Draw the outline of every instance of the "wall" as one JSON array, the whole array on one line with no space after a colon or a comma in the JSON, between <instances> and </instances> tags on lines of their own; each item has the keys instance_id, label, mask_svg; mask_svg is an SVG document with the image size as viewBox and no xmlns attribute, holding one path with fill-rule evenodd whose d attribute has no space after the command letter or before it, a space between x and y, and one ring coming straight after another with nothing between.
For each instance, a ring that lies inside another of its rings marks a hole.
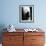
<instances>
[{"instance_id":1,"label":"wall","mask_svg":"<svg viewBox=\"0 0 46 46\"><path fill-rule=\"evenodd\" d=\"M45 27L46 29L46 21L45 23L46 17L46 12L45 14L46 10L46 5L45 7L46 1L42 0L43 1L37 0L22 0L24 1L20 0L2 0L0 1L1 3L1 8L0 21L0 26L1 24L6 26L10 24L12 24L17 28L27 28L31 27L29 28L34 27L40 27L38 26ZM19 5L34 5L34 23L20 23L19 20Z\"/></svg>"},{"instance_id":2,"label":"wall","mask_svg":"<svg viewBox=\"0 0 46 46\"><path fill-rule=\"evenodd\" d=\"M20 0L1 0L1 9L0 22L0 26L2 24L6 26L10 24L12 24L17 28L27 28L31 27L29 28L34 27L40 27L38 26L45 27L46 29L46 21L45 23L46 17L46 12L45 14L46 10L46 5L45 7L46 1L42 0L43 1L39 0L22 0L24 1ZM19 5L34 5L34 23L20 23L19 20Z\"/></svg>"},{"instance_id":3,"label":"wall","mask_svg":"<svg viewBox=\"0 0 46 46\"><path fill-rule=\"evenodd\" d=\"M38 28L36 27L42 28L46 33L46 7L45 3L46 5L46 0L22 0L24 1L20 0L0 0L0 32L2 28L6 27L10 24L12 24L16 27L14 28ZM19 20L19 5L34 5L34 23L20 23Z\"/></svg>"}]
</instances>

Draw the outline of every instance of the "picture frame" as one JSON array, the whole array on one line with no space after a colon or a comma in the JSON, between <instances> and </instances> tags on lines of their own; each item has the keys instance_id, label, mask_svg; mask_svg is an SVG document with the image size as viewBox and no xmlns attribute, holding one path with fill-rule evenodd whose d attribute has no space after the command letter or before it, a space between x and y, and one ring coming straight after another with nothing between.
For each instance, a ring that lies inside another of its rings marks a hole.
<instances>
[{"instance_id":1,"label":"picture frame","mask_svg":"<svg viewBox=\"0 0 46 46\"><path fill-rule=\"evenodd\" d=\"M19 5L19 19L20 23L30 23L34 22L34 5Z\"/></svg>"}]
</instances>

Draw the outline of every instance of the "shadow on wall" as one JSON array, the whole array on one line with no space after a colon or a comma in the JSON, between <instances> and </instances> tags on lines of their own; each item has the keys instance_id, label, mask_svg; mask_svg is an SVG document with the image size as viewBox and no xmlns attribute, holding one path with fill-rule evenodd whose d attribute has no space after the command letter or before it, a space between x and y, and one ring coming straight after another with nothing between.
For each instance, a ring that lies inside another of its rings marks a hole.
<instances>
[{"instance_id":1,"label":"shadow on wall","mask_svg":"<svg viewBox=\"0 0 46 46\"><path fill-rule=\"evenodd\" d=\"M0 24L0 43L2 43L2 40L3 32L7 31L3 29L6 28L4 24Z\"/></svg>"}]
</instances>

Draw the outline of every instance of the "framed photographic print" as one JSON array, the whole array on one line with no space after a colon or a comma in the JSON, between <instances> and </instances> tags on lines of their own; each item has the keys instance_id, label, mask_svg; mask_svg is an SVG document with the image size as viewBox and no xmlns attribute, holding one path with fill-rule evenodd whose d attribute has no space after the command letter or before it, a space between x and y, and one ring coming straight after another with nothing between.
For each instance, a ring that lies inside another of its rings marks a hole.
<instances>
[{"instance_id":1,"label":"framed photographic print","mask_svg":"<svg viewBox=\"0 0 46 46\"><path fill-rule=\"evenodd\" d=\"M19 21L23 23L23 22L26 23L31 22L29 23L34 22L34 5L19 5Z\"/></svg>"}]
</instances>

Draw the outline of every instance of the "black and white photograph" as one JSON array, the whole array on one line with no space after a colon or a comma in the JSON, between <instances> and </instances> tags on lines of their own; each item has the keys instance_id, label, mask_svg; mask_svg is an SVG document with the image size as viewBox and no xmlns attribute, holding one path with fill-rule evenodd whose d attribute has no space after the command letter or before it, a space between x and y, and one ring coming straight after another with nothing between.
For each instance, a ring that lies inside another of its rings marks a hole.
<instances>
[{"instance_id":1,"label":"black and white photograph","mask_svg":"<svg viewBox=\"0 0 46 46\"><path fill-rule=\"evenodd\" d=\"M34 20L34 5L20 5L19 9L20 17L19 16L20 20L19 18L20 22L33 22Z\"/></svg>"}]
</instances>

